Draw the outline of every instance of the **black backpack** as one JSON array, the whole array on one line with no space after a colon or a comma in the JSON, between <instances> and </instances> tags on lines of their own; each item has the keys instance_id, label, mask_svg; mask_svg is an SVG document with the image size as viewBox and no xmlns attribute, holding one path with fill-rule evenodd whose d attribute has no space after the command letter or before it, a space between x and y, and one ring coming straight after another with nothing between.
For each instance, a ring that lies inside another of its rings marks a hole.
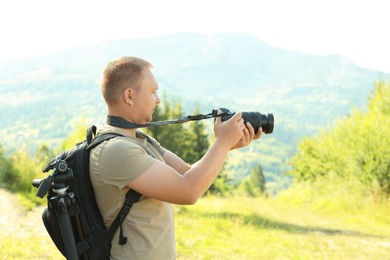
<instances>
[{"instance_id":1,"label":"black backpack","mask_svg":"<svg viewBox=\"0 0 390 260\"><path fill-rule=\"evenodd\" d=\"M87 131L87 135L85 140L69 150L61 153L56 157L52 159L44 169L44 172L53 171L46 179L33 181L33 186L38 187L37 196L43 198L47 192L48 205L42 215L43 222L54 243L62 254L68 259L109 259L111 246L111 242L123 245L127 243L127 238L123 234L121 225L133 204L139 200L142 195L132 189L127 193L125 203L110 228L106 229L95 199L94 192L89 175L89 158L90 150L106 140L120 136L119 134L110 133L101 135L95 137L96 131L96 126L91 126ZM112 241L113 236L119 226L120 230L120 237L119 241ZM148 141L151 142L150 138L145 136Z\"/></svg>"}]
</instances>

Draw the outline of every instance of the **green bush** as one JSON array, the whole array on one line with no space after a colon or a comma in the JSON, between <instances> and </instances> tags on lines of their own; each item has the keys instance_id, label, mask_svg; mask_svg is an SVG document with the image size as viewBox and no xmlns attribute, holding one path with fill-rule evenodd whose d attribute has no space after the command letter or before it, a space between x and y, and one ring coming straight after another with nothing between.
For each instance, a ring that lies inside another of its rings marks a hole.
<instances>
[{"instance_id":1,"label":"green bush","mask_svg":"<svg viewBox=\"0 0 390 260\"><path fill-rule=\"evenodd\" d=\"M289 174L293 175L297 182L314 182L318 180L323 180L326 182L335 182L334 177L337 176L337 181L347 181L355 178L364 188L364 192L374 197L385 197L390 196L390 85L378 82L375 86L375 90L370 98L367 111L360 111L354 110L348 117L336 122L334 128L330 129L322 130L317 136L304 138L298 147L298 153L292 157L292 168Z\"/></svg>"}]
</instances>

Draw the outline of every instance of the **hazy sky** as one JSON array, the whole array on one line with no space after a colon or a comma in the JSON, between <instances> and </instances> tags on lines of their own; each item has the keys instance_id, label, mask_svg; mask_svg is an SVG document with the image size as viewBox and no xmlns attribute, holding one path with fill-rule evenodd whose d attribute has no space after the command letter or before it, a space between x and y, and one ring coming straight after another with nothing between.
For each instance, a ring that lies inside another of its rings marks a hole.
<instances>
[{"instance_id":1,"label":"hazy sky","mask_svg":"<svg viewBox=\"0 0 390 260\"><path fill-rule=\"evenodd\" d=\"M310 54L339 54L351 58L353 62L363 67L390 72L390 0L273 0L240 0L236 1L226 0L147 0L127 1L109 0L103 1L69 0L65 1L47 0L0 0L0 61L17 57L34 56L72 47L91 44L113 39L127 38L181 32L215 33L222 32L246 32L254 34L267 43L274 46Z\"/></svg>"}]
</instances>

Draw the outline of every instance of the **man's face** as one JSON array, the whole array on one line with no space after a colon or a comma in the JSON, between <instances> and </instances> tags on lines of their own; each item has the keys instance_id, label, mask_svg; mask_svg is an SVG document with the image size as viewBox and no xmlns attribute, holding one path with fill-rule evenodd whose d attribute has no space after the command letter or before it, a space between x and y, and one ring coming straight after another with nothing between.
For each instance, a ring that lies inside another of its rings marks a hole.
<instances>
[{"instance_id":1,"label":"man's face","mask_svg":"<svg viewBox=\"0 0 390 260\"><path fill-rule=\"evenodd\" d=\"M133 107L135 114L134 113L136 123L143 124L152 121L152 115L156 106L160 103L160 100L157 93L158 85L150 69L146 69L143 73L143 78L140 83L140 87L138 91L135 91L134 96L134 107Z\"/></svg>"}]
</instances>

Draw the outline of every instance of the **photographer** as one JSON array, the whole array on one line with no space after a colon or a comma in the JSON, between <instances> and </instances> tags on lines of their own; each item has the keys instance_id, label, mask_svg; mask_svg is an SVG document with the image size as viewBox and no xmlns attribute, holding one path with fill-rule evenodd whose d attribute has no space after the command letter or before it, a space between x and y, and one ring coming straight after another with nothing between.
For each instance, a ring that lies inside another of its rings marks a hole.
<instances>
[{"instance_id":1,"label":"photographer","mask_svg":"<svg viewBox=\"0 0 390 260\"><path fill-rule=\"evenodd\" d=\"M91 151L90 158L90 171L91 179L95 192L97 202L106 226L110 226L123 204L127 190L132 189L142 194L142 199L132 207L123 224L123 231L129 239L123 246L113 241L111 251L111 259L175 259L176 255L174 228L174 216L172 204L194 204L209 188L217 176L229 151L233 149L248 146L252 140L261 138L261 128L256 134L250 123L245 124L241 113L236 113L229 119L223 122L217 117L214 128L215 140L203 158L193 165L189 165L172 152L161 147L157 141L152 138L152 143L148 141L134 129L120 128L107 125L100 127L98 134L110 132L118 132L126 136L112 139L102 143ZM158 85L151 71L152 65L147 61L134 57L123 57L110 62L104 71L101 86L101 90L108 109L108 115L120 117L130 122L138 124L144 124L151 121L154 108L161 102L157 93ZM114 236L114 241L118 241L119 229Z\"/></svg>"}]
</instances>

